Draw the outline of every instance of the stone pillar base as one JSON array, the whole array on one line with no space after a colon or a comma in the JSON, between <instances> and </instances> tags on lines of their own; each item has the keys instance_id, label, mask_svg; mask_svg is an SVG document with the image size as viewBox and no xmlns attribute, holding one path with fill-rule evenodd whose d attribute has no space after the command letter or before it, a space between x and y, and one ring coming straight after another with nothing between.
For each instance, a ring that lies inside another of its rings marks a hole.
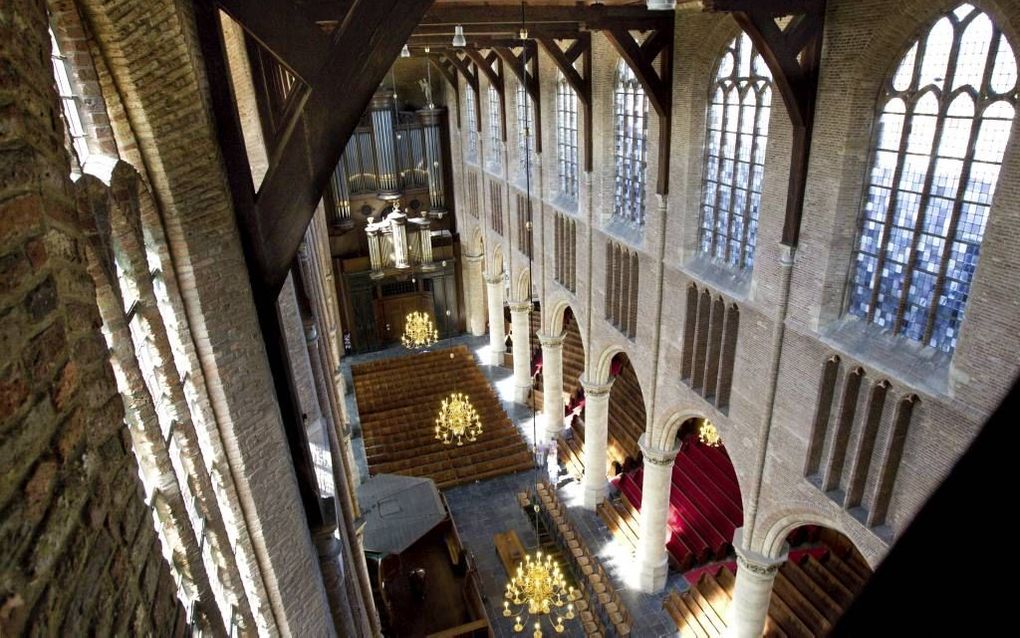
<instances>
[{"instance_id":1,"label":"stone pillar base","mask_svg":"<svg viewBox=\"0 0 1020 638\"><path fill-rule=\"evenodd\" d=\"M489 365L496 366L503 366L503 351L500 349L492 349L490 346L489 359Z\"/></svg>"},{"instance_id":2,"label":"stone pillar base","mask_svg":"<svg viewBox=\"0 0 1020 638\"><path fill-rule=\"evenodd\" d=\"M668 558L663 558L655 563L649 562L642 558L639 563L638 568L638 580L637 585L642 592L649 594L654 594L663 590L666 584L668 575Z\"/></svg>"},{"instance_id":3,"label":"stone pillar base","mask_svg":"<svg viewBox=\"0 0 1020 638\"><path fill-rule=\"evenodd\" d=\"M774 581L779 568L787 557L788 549L785 545L781 556L775 558L763 555L744 547L743 528L739 528L734 535L733 545L737 556L737 570L732 600L727 621L729 626L728 636L739 638L759 638L764 630Z\"/></svg>"},{"instance_id":4,"label":"stone pillar base","mask_svg":"<svg viewBox=\"0 0 1020 638\"><path fill-rule=\"evenodd\" d=\"M600 486L596 487L586 484L583 487L583 507L589 510L594 511L600 503L605 500L607 488L605 482Z\"/></svg>"},{"instance_id":5,"label":"stone pillar base","mask_svg":"<svg viewBox=\"0 0 1020 638\"><path fill-rule=\"evenodd\" d=\"M523 404L528 402L532 387L530 385L520 386L515 385L514 390L514 401Z\"/></svg>"}]
</instances>

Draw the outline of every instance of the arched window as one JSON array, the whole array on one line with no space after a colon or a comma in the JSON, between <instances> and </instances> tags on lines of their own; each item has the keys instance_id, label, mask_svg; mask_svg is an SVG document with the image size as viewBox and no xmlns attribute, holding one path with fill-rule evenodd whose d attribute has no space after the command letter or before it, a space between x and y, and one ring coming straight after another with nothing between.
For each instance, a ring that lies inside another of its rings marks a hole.
<instances>
[{"instance_id":1,"label":"arched window","mask_svg":"<svg viewBox=\"0 0 1020 638\"><path fill-rule=\"evenodd\" d=\"M772 76L767 66L745 33L732 40L719 60L710 95L707 123L702 209L699 239L700 252L735 268L750 268L753 264L762 188L772 89Z\"/></svg>"},{"instance_id":2,"label":"arched window","mask_svg":"<svg viewBox=\"0 0 1020 638\"><path fill-rule=\"evenodd\" d=\"M518 153L518 166L519 174L523 179L529 167L534 165L534 139L533 106L523 84L518 83L515 94L516 98L517 131Z\"/></svg>"},{"instance_id":3,"label":"arched window","mask_svg":"<svg viewBox=\"0 0 1020 638\"><path fill-rule=\"evenodd\" d=\"M572 199L576 199L578 195L578 113L576 93L560 72L557 83L556 104L557 157L558 167L559 186L561 194Z\"/></svg>"},{"instance_id":4,"label":"arched window","mask_svg":"<svg viewBox=\"0 0 1020 638\"><path fill-rule=\"evenodd\" d=\"M882 91L859 232L852 265L848 312L888 331L948 352L955 349L1003 154L1009 138L1016 103L1017 65L1011 46L986 14L964 3L938 21L910 47Z\"/></svg>"},{"instance_id":5,"label":"arched window","mask_svg":"<svg viewBox=\"0 0 1020 638\"><path fill-rule=\"evenodd\" d=\"M497 90L490 84L488 90L489 114L489 126L490 148L489 158L490 168L498 172L501 168L501 157L500 144L502 140L501 109L499 94Z\"/></svg>"},{"instance_id":6,"label":"arched window","mask_svg":"<svg viewBox=\"0 0 1020 638\"><path fill-rule=\"evenodd\" d=\"M645 218L646 134L648 115L648 100L633 71L622 59L617 70L614 111L615 117L615 158L616 164L614 206L614 215L642 226Z\"/></svg>"},{"instance_id":7,"label":"arched window","mask_svg":"<svg viewBox=\"0 0 1020 638\"><path fill-rule=\"evenodd\" d=\"M56 89L61 101L62 113L68 135L77 160L78 167L83 167L89 156L89 150L85 132L78 106L77 98L70 82L66 58L61 54L54 33L50 29L51 49L51 59Z\"/></svg>"},{"instance_id":8,"label":"arched window","mask_svg":"<svg viewBox=\"0 0 1020 638\"><path fill-rule=\"evenodd\" d=\"M465 104L468 146L467 151L468 158L475 161L477 157L477 146L478 140L477 135L478 127L478 123L476 115L477 109L476 103L477 97L474 90L471 86L467 86L465 92Z\"/></svg>"}]
</instances>

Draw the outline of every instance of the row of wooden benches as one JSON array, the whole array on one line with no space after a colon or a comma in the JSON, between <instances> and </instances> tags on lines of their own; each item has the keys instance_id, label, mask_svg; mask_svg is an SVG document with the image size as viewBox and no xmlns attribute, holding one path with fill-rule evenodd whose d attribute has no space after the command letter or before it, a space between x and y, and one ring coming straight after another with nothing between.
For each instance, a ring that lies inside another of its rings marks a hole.
<instances>
[{"instance_id":1,"label":"row of wooden benches","mask_svg":"<svg viewBox=\"0 0 1020 638\"><path fill-rule=\"evenodd\" d=\"M558 457L560 463L570 475L579 480L582 476L584 471L584 421L579 418L574 418L569 428L569 435L565 432L558 437L557 446ZM613 464L617 463L621 468L627 460L627 455L624 444L610 434L607 443L607 465L606 472L608 477L613 476Z\"/></svg>"},{"instance_id":2,"label":"row of wooden benches","mask_svg":"<svg viewBox=\"0 0 1020 638\"><path fill-rule=\"evenodd\" d=\"M427 380L416 380L401 387L401 392L395 393L393 383L376 387L356 386L356 393L359 393L359 411L367 415L405 407L419 406L434 396L437 408L442 399L455 392L471 397L483 396L488 388L488 381L483 376L475 376L466 370L455 371L437 372L429 375Z\"/></svg>"},{"instance_id":3,"label":"row of wooden benches","mask_svg":"<svg viewBox=\"0 0 1020 638\"><path fill-rule=\"evenodd\" d=\"M393 371L399 369L409 370L438 360L450 359L450 354L454 354L454 358L461 357L472 357L470 352L463 344L449 348L423 352L399 358L389 358L357 364L351 369L356 376L369 377L374 374L379 374L385 376L389 375Z\"/></svg>"},{"instance_id":4,"label":"row of wooden benches","mask_svg":"<svg viewBox=\"0 0 1020 638\"><path fill-rule=\"evenodd\" d=\"M423 443L434 437L436 416L439 405L432 409L422 407L416 408L406 408L370 415L360 420L365 434L365 443L369 446L379 443L388 443L402 446L408 443ZM483 403L476 407L482 426L482 432L511 432L513 426L500 407Z\"/></svg>"},{"instance_id":5,"label":"row of wooden benches","mask_svg":"<svg viewBox=\"0 0 1020 638\"><path fill-rule=\"evenodd\" d=\"M465 483L533 468L534 460L526 444L503 410L498 399L468 350L461 345L455 348L363 364L353 367L354 382L367 460L371 474L392 473L432 478L442 490ZM441 403L453 390L467 393L483 424L483 431L476 441L460 445L446 444L435 438L434 419Z\"/></svg>"},{"instance_id":6,"label":"row of wooden benches","mask_svg":"<svg viewBox=\"0 0 1020 638\"><path fill-rule=\"evenodd\" d=\"M863 570L852 561L845 561L832 551L808 551L793 552L779 570L773 588L765 631L766 636L808 637L826 635L857 594L870 574L865 565ZM663 604L682 635L709 638L726 635L728 610L732 599L735 583L734 565L730 563L713 570L706 570L686 593L669 593Z\"/></svg>"},{"instance_id":7,"label":"row of wooden benches","mask_svg":"<svg viewBox=\"0 0 1020 638\"><path fill-rule=\"evenodd\" d=\"M535 486L544 513L552 523L553 532L565 546L568 557L583 580L582 587L594 598L593 602L598 608L590 611L594 617L599 618L610 636L630 636L632 621L630 614L601 564L588 549L586 544L570 523L565 509L552 486L546 482L542 482Z\"/></svg>"}]
</instances>

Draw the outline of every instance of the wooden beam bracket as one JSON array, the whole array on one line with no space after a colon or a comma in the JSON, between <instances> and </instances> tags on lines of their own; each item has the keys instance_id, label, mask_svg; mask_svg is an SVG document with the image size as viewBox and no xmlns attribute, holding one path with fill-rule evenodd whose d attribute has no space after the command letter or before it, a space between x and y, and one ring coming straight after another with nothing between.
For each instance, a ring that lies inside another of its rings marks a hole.
<instances>
[{"instance_id":1,"label":"wooden beam bracket","mask_svg":"<svg viewBox=\"0 0 1020 638\"><path fill-rule=\"evenodd\" d=\"M584 171L593 171L592 106L592 39L590 31L577 34L564 51L555 38L543 36L536 38L539 43L546 51L566 81L574 91L580 103L581 109ZM577 69L577 62L580 58L581 68Z\"/></svg>"},{"instance_id":2,"label":"wooden beam bracket","mask_svg":"<svg viewBox=\"0 0 1020 638\"><path fill-rule=\"evenodd\" d=\"M668 192L671 127L674 18L672 13L661 18L640 44L626 26L612 25L605 29L604 34L623 59L634 72L658 116L659 123L657 192L664 195Z\"/></svg>"},{"instance_id":3,"label":"wooden beam bracket","mask_svg":"<svg viewBox=\"0 0 1020 638\"><path fill-rule=\"evenodd\" d=\"M810 149L814 120L826 5L825 0L769 0L762 2L752 2L745 0L705 0L706 8L713 11L729 11L762 56L771 71L776 88L782 97L793 126L793 139L786 211L781 243L791 247L797 247L802 218ZM782 28L776 20L776 16L792 16Z\"/></svg>"},{"instance_id":4,"label":"wooden beam bracket","mask_svg":"<svg viewBox=\"0 0 1020 638\"><path fill-rule=\"evenodd\" d=\"M476 66L486 77L491 85L497 92L500 104L500 113L501 139L505 144L507 140L506 110L505 89L503 61L496 52L491 50L485 55L479 50L475 48L465 48L464 52L474 62ZM482 100L480 94L478 101Z\"/></svg>"},{"instance_id":5,"label":"wooden beam bracket","mask_svg":"<svg viewBox=\"0 0 1020 638\"><path fill-rule=\"evenodd\" d=\"M536 153L542 153L542 132L541 105L539 91L538 50L537 45L532 39L520 43L521 53L516 53L511 47L494 47L493 51L502 59L505 64L524 87L531 100L533 112L532 120L534 128L533 134Z\"/></svg>"}]
</instances>

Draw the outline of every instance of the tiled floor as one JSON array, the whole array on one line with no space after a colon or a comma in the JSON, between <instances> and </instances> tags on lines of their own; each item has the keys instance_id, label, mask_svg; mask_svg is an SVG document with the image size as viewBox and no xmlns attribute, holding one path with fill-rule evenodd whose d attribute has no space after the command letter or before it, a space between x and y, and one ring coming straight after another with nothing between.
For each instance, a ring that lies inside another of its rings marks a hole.
<instances>
[{"instance_id":1,"label":"tiled floor","mask_svg":"<svg viewBox=\"0 0 1020 638\"><path fill-rule=\"evenodd\" d=\"M537 538L525 514L516 502L515 493L533 485L537 476L533 471L496 478L447 490L445 494L463 543L474 556L482 583L495 633L499 638L531 634L513 634L510 622L502 617L502 595L506 581L506 575L492 541L494 534L512 529L516 531L525 547L530 549L537 545ZM633 557L613 541L611 534L596 514L580 506L579 484L566 478L560 485L560 498L567 506L570 519L593 553L597 554L612 578L634 620L632 635L636 638L655 638L678 635L675 626L662 607L665 592L657 595L646 595L630 587L624 576L634 563ZM486 360L487 338L463 336L438 343L437 348L463 344L474 352L482 369L503 401L504 408L527 440L532 442L535 425L530 408L512 402L511 370L481 364ZM362 478L368 476L354 392L348 392L347 406L354 433L355 454ZM398 346L384 351L346 358L342 370L349 390L353 388L350 366L357 363L405 355L406 351ZM686 582L678 575L671 575L665 591L686 588ZM583 636L576 622L562 635Z\"/></svg>"}]
</instances>

